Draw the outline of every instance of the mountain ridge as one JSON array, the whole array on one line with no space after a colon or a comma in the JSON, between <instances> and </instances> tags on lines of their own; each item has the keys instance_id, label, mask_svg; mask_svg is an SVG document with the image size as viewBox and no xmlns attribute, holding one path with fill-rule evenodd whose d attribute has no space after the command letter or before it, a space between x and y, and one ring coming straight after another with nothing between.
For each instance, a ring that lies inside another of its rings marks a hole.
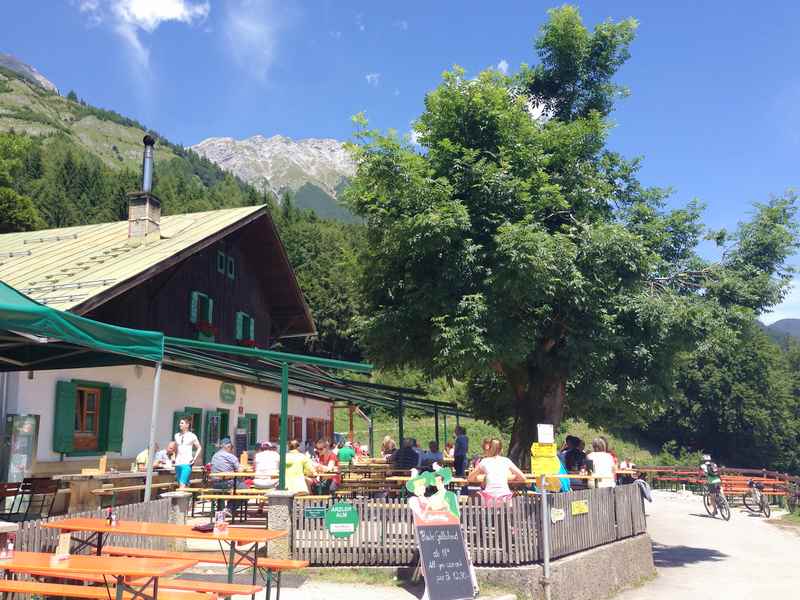
<instances>
[{"instance_id":1,"label":"mountain ridge","mask_svg":"<svg viewBox=\"0 0 800 600\"><path fill-rule=\"evenodd\" d=\"M34 67L22 61L11 54L0 52L0 66L16 73L24 78L48 91L59 94L57 86L44 76Z\"/></svg>"}]
</instances>

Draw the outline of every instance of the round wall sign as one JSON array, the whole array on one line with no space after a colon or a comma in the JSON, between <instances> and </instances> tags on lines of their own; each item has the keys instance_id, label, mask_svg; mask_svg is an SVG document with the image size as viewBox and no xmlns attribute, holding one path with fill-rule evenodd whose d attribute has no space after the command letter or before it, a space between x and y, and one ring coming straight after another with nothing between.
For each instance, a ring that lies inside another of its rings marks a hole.
<instances>
[{"instance_id":1,"label":"round wall sign","mask_svg":"<svg viewBox=\"0 0 800 600\"><path fill-rule=\"evenodd\" d=\"M222 403L229 404L234 404L236 400L236 389L234 384L230 383L222 383L220 387L220 399Z\"/></svg>"},{"instance_id":2,"label":"round wall sign","mask_svg":"<svg viewBox=\"0 0 800 600\"><path fill-rule=\"evenodd\" d=\"M340 538L345 538L351 536L357 530L359 523L359 516L356 508L352 504L345 502L339 502L326 509L324 523L325 527L333 537Z\"/></svg>"}]
</instances>

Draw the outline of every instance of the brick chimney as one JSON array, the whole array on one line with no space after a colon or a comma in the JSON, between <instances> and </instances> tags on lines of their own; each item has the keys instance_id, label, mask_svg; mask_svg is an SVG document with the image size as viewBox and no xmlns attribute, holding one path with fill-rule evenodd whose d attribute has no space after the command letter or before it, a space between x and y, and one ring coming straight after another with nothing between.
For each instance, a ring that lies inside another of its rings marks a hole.
<instances>
[{"instance_id":1,"label":"brick chimney","mask_svg":"<svg viewBox=\"0 0 800 600\"><path fill-rule=\"evenodd\" d=\"M155 140L147 134L143 139L144 147L142 174L142 190L129 194L128 217L129 228L128 243L133 245L146 244L160 239L160 227L161 205L160 201L151 191L154 166L153 160Z\"/></svg>"}]
</instances>

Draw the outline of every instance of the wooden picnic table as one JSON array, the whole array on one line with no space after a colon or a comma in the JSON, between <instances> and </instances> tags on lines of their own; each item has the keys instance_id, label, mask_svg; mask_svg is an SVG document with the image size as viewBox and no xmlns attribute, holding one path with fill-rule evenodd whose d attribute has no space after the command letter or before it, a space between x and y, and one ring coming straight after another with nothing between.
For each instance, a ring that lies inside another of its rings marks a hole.
<instances>
[{"instance_id":1,"label":"wooden picnic table","mask_svg":"<svg viewBox=\"0 0 800 600\"><path fill-rule=\"evenodd\" d=\"M7 572L22 573L32 573L56 578L67 573L74 574L97 575L113 579L116 586L116 598L121 599L126 591L144 600L153 600L157 598L157 582L160 577L167 577L184 571L196 565L198 561L188 560L176 560L145 558L121 558L100 556L72 555L62 560L55 560L55 555L48 553L15 551L13 558L0 561L0 569ZM137 581L135 588L131 581L144 579L145 583ZM147 592L152 586L152 596Z\"/></svg>"},{"instance_id":2,"label":"wooden picnic table","mask_svg":"<svg viewBox=\"0 0 800 600\"><path fill-rule=\"evenodd\" d=\"M78 552L86 548L93 548L97 555L101 555L106 536L112 534L151 537L161 537L218 541L223 556L227 556L226 562L228 569L228 583L233 583L235 568L241 565L252 568L253 572L252 582L256 582L258 546L286 536L287 531L263 529L230 527L224 533L200 532L187 525L153 522L119 521L112 527L105 519L91 518L72 518L45 523L42 527L61 530L63 532L79 532L90 533L88 537L75 540L77 545L74 551ZM228 546L227 551L224 544Z\"/></svg>"}]
</instances>

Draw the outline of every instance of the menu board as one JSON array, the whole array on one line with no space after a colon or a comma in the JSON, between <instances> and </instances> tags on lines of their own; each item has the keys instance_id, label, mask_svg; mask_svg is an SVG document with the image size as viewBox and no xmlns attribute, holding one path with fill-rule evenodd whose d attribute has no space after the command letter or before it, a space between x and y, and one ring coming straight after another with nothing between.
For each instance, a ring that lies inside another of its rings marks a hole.
<instances>
[{"instance_id":1,"label":"menu board","mask_svg":"<svg viewBox=\"0 0 800 600\"><path fill-rule=\"evenodd\" d=\"M235 437L234 441L235 445L235 452L236 456L240 456L242 453L248 449L248 435L246 429L239 429L237 428L235 432Z\"/></svg>"},{"instance_id":2,"label":"menu board","mask_svg":"<svg viewBox=\"0 0 800 600\"><path fill-rule=\"evenodd\" d=\"M461 527L460 525L430 525L417 527L417 535L420 552L420 558L429 600L471 600L474 596L474 592L470 561L467 555Z\"/></svg>"}]
</instances>

